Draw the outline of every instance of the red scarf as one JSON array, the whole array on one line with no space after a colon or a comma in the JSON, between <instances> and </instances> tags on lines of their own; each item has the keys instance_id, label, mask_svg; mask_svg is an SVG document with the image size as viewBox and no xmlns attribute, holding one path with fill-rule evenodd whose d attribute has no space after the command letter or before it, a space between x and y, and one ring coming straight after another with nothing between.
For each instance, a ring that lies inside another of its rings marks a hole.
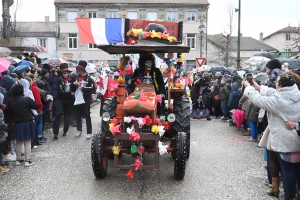
<instances>
[{"instance_id":1,"label":"red scarf","mask_svg":"<svg viewBox=\"0 0 300 200\"><path fill-rule=\"evenodd\" d=\"M145 69L144 74L147 74L149 71L149 74L151 70L146 70Z\"/></svg>"},{"instance_id":2,"label":"red scarf","mask_svg":"<svg viewBox=\"0 0 300 200\"><path fill-rule=\"evenodd\" d=\"M67 77L69 78L64 78L63 81L66 82L70 82L71 81L71 77Z\"/></svg>"},{"instance_id":3,"label":"red scarf","mask_svg":"<svg viewBox=\"0 0 300 200\"><path fill-rule=\"evenodd\" d=\"M84 77L78 77L78 81L80 82L84 80L86 78Z\"/></svg>"}]
</instances>

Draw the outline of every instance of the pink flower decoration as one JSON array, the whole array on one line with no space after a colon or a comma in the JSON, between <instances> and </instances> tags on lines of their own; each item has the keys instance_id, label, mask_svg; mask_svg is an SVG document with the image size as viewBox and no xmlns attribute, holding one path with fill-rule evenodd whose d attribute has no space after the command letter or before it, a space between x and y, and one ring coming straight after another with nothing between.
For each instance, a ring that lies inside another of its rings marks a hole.
<instances>
[{"instance_id":1,"label":"pink flower decoration","mask_svg":"<svg viewBox=\"0 0 300 200\"><path fill-rule=\"evenodd\" d=\"M129 133L129 139L133 141L139 141L140 140L140 136L137 132L133 131L132 131L130 135Z\"/></svg>"},{"instance_id":2,"label":"pink flower decoration","mask_svg":"<svg viewBox=\"0 0 300 200\"><path fill-rule=\"evenodd\" d=\"M155 120L155 124L160 125L162 125L162 120L160 118L156 118Z\"/></svg>"},{"instance_id":3,"label":"pink flower decoration","mask_svg":"<svg viewBox=\"0 0 300 200\"><path fill-rule=\"evenodd\" d=\"M118 85L116 84L111 83L110 86L112 91L113 90L117 90L118 89Z\"/></svg>"},{"instance_id":4,"label":"pink flower decoration","mask_svg":"<svg viewBox=\"0 0 300 200\"><path fill-rule=\"evenodd\" d=\"M142 126L145 124L146 124L146 120L143 118L140 117L135 119L137 120L139 125Z\"/></svg>"},{"instance_id":5,"label":"pink flower decoration","mask_svg":"<svg viewBox=\"0 0 300 200\"><path fill-rule=\"evenodd\" d=\"M143 164L140 159L138 156L137 158L134 163L134 164L131 165L135 167L134 170L136 171L140 169L140 166L144 165Z\"/></svg>"},{"instance_id":6,"label":"pink flower decoration","mask_svg":"<svg viewBox=\"0 0 300 200\"><path fill-rule=\"evenodd\" d=\"M146 101L147 100L147 96L145 95L143 91L142 92L141 90L139 99L142 101Z\"/></svg>"},{"instance_id":7,"label":"pink flower decoration","mask_svg":"<svg viewBox=\"0 0 300 200\"><path fill-rule=\"evenodd\" d=\"M160 94L158 95L156 95L156 99L160 104L162 101L162 95Z\"/></svg>"},{"instance_id":8,"label":"pink flower decoration","mask_svg":"<svg viewBox=\"0 0 300 200\"><path fill-rule=\"evenodd\" d=\"M119 125L112 127L111 133L114 135L116 135L119 131L120 133L120 125Z\"/></svg>"}]
</instances>

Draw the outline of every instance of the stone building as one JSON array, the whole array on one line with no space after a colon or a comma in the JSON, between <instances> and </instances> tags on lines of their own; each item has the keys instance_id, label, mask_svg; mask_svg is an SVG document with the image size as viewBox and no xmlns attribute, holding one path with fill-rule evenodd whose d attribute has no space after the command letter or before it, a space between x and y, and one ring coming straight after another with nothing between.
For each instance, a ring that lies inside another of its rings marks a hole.
<instances>
[{"instance_id":1,"label":"stone building","mask_svg":"<svg viewBox=\"0 0 300 200\"><path fill-rule=\"evenodd\" d=\"M183 21L183 38L184 44L191 47L190 53L185 55L184 59L185 59L187 65L195 65L195 58L200 56L200 45L202 45L203 58L207 56L207 41L206 36L208 11L209 5L208 0L147 0L143 1L139 0L129 0L125 1L117 0L88 0L84 1L80 0L54 0L55 5L57 32L58 30L57 47L58 57L64 56L74 61L82 59L95 63L103 62L113 66L116 65L120 55L110 55L96 48L96 44L85 44L81 43L77 27L75 22L75 18L124 18L148 20L155 20L160 19L164 21ZM198 28L200 24L203 24L206 28L203 35L202 44L200 44L200 35Z\"/></svg>"}]
</instances>

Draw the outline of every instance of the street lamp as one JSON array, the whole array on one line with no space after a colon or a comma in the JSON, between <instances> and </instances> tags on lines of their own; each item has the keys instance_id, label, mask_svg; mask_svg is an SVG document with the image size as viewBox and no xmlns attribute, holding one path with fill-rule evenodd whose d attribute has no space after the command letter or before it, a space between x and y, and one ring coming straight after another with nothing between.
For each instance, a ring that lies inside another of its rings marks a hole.
<instances>
[{"instance_id":1,"label":"street lamp","mask_svg":"<svg viewBox=\"0 0 300 200\"><path fill-rule=\"evenodd\" d=\"M198 28L198 30L200 34L200 58L202 58L202 40L203 34L205 31L205 26L202 24L200 24Z\"/></svg>"},{"instance_id":2,"label":"street lamp","mask_svg":"<svg viewBox=\"0 0 300 200\"><path fill-rule=\"evenodd\" d=\"M239 8L234 10L236 11L234 12L238 12L238 37L237 52L237 69L240 69L240 60L241 62L240 55L240 42L241 38L239 37L241 37L240 33L240 29L241 25L240 26L241 16L241 0L239 0Z\"/></svg>"}]
</instances>

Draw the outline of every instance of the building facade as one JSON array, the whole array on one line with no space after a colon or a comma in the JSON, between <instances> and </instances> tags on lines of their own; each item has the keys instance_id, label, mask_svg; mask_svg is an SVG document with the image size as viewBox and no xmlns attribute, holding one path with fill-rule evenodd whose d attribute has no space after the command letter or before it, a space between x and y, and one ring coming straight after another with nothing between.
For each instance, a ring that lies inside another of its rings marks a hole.
<instances>
[{"instance_id":1,"label":"building facade","mask_svg":"<svg viewBox=\"0 0 300 200\"><path fill-rule=\"evenodd\" d=\"M279 30L265 37L263 37L263 33L261 33L260 38L264 43L277 49L281 52L288 52L297 51L293 48L294 44L294 39L296 38L300 38L300 32L299 27L294 27L289 25L289 26Z\"/></svg>"},{"instance_id":2,"label":"building facade","mask_svg":"<svg viewBox=\"0 0 300 200\"><path fill-rule=\"evenodd\" d=\"M78 0L55 0L57 32L58 36L57 41L57 51L58 57L64 56L75 62L82 59L92 63L107 63L112 66L116 65L120 55L110 55L98 49L95 44L85 44L81 43L77 27L75 22L75 18L125 18L147 20L157 20L159 19L165 21L183 21L183 43L191 47L190 53L185 55L184 59L185 59L187 65L195 65L195 58L200 56L200 34L198 30L199 25L202 24L207 28L207 16L209 5L208 0L192 0L188 1L176 0L171 1L169 0L151 0L144 2L137 0L122 1L118 0L86 0L84 4L83 2ZM203 57L207 54L206 47L206 30L203 35L202 44Z\"/></svg>"}]
</instances>

